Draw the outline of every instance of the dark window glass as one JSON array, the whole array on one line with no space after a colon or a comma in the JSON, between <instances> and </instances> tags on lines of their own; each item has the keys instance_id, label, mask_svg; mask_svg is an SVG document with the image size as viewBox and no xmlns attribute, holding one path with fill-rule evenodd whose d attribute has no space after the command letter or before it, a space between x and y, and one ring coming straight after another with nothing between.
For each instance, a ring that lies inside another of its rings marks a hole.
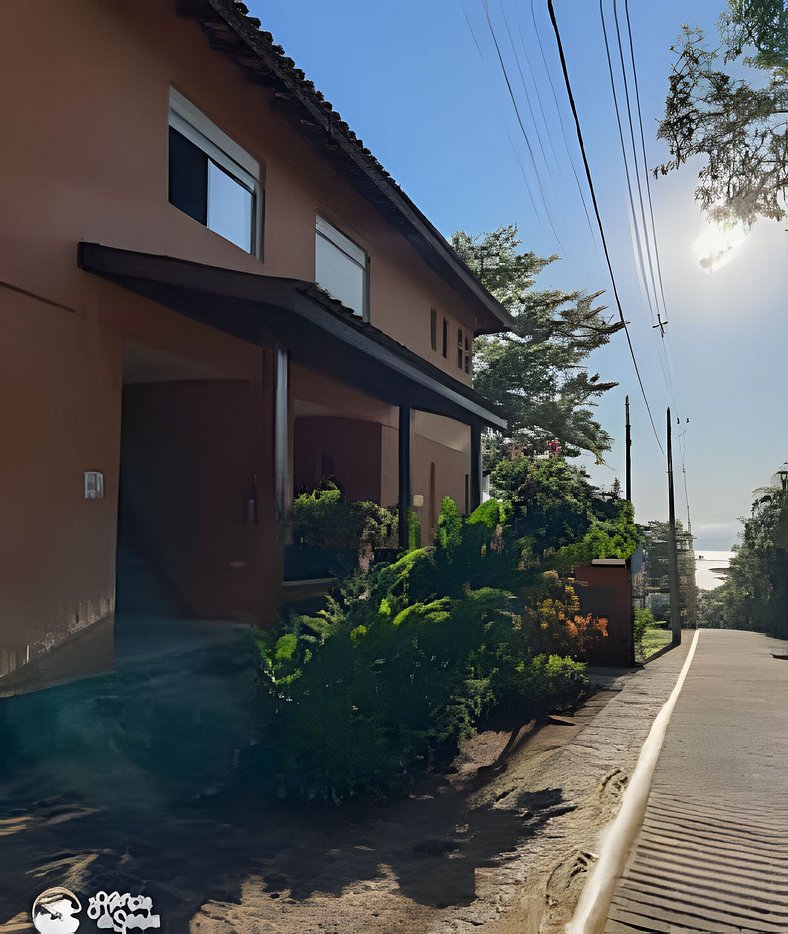
<instances>
[{"instance_id":1,"label":"dark window glass","mask_svg":"<svg viewBox=\"0 0 788 934\"><path fill-rule=\"evenodd\" d=\"M443 318L442 345L442 356L447 359L448 353L448 324L447 319Z\"/></svg>"},{"instance_id":2,"label":"dark window glass","mask_svg":"<svg viewBox=\"0 0 788 934\"><path fill-rule=\"evenodd\" d=\"M430 318L430 336L431 348L433 351L437 350L437 313L435 309L431 309Z\"/></svg>"},{"instance_id":3,"label":"dark window glass","mask_svg":"<svg viewBox=\"0 0 788 934\"><path fill-rule=\"evenodd\" d=\"M462 329L458 329L457 364L458 368L462 369L463 365L463 333Z\"/></svg>"},{"instance_id":4,"label":"dark window glass","mask_svg":"<svg viewBox=\"0 0 788 934\"><path fill-rule=\"evenodd\" d=\"M464 372L469 375L470 371L470 348L469 339L466 335L464 342L464 349L465 353L464 362Z\"/></svg>"},{"instance_id":5,"label":"dark window glass","mask_svg":"<svg viewBox=\"0 0 788 934\"><path fill-rule=\"evenodd\" d=\"M175 129L169 128L169 202L202 224L207 226L208 198L208 156L200 149Z\"/></svg>"}]
</instances>

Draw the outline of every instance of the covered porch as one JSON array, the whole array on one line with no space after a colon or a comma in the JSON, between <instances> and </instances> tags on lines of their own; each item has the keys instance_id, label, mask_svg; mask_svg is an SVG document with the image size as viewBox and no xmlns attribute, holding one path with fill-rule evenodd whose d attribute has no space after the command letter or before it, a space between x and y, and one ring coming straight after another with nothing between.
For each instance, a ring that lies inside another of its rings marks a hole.
<instances>
[{"instance_id":1,"label":"covered porch","mask_svg":"<svg viewBox=\"0 0 788 934\"><path fill-rule=\"evenodd\" d=\"M470 512L481 502L481 433L484 427L503 428L505 423L478 394L358 317L309 282L264 276L83 242L79 244L79 266L138 294L265 349L261 435L271 482L262 485L274 491L273 509L260 511L274 516L274 528L265 530L283 550L287 542L289 513L294 492L328 475L343 473L348 494L398 509L400 546L407 545L410 510L418 509L425 536L432 535L442 495L452 495L461 511Z\"/></svg>"}]
</instances>

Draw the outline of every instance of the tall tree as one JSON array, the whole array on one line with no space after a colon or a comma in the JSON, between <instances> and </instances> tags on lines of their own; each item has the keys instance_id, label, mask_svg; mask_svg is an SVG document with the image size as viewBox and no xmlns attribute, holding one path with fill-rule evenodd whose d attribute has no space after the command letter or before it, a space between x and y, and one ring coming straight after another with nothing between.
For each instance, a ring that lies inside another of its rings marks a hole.
<instances>
[{"instance_id":1,"label":"tall tree","mask_svg":"<svg viewBox=\"0 0 788 934\"><path fill-rule=\"evenodd\" d=\"M605 316L605 306L594 305L602 292L587 294L579 291L543 290L534 289L535 276L558 257L539 258L532 252L519 252L518 227L511 224L475 237L460 230L450 238L454 248L492 294L503 304L515 322L512 333L478 338L474 345L475 385L479 392L499 405L510 426L506 443L514 442L525 449L544 451L547 441L557 438L569 456L588 450L599 460L613 440L592 415L597 399L617 383L601 381L598 374L590 372L585 364L591 351L606 344L623 325ZM498 438L488 447L493 462L500 460L502 441Z\"/></svg>"},{"instance_id":2,"label":"tall tree","mask_svg":"<svg viewBox=\"0 0 788 934\"><path fill-rule=\"evenodd\" d=\"M749 517L744 519L740 543L731 564L726 581L701 601L701 625L725 628L752 629L788 638L788 490L773 487L758 490Z\"/></svg>"},{"instance_id":3,"label":"tall tree","mask_svg":"<svg viewBox=\"0 0 788 934\"><path fill-rule=\"evenodd\" d=\"M670 88L658 135L667 141L673 158L655 170L655 174L666 174L696 155L704 158L695 197L711 219L727 225L740 221L749 226L760 216L780 220L786 217L788 178L788 6L786 0L729 0L728 8L719 21L721 44L717 49L708 49L702 29L684 26L670 76ZM741 77L743 64L756 69L751 80Z\"/></svg>"}]
</instances>

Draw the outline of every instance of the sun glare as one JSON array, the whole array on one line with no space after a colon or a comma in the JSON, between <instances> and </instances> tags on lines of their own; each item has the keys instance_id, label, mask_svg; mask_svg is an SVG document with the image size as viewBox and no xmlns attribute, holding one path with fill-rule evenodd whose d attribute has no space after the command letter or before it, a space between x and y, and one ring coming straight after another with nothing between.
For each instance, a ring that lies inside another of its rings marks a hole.
<instances>
[{"instance_id":1,"label":"sun glare","mask_svg":"<svg viewBox=\"0 0 788 934\"><path fill-rule=\"evenodd\" d=\"M737 249L745 240L749 232L745 225L740 222L732 227L727 228L714 224L709 224L694 242L693 247L699 265L705 272L710 273L714 272L726 265L733 259Z\"/></svg>"}]
</instances>

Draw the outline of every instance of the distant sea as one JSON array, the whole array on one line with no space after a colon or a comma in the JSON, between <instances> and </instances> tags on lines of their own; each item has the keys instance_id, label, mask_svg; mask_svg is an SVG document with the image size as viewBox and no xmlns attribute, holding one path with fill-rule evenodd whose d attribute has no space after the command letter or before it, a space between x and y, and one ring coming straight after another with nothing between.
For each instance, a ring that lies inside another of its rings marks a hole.
<instances>
[{"instance_id":1,"label":"distant sea","mask_svg":"<svg viewBox=\"0 0 788 934\"><path fill-rule=\"evenodd\" d=\"M729 551L717 551L705 550L696 547L696 583L698 588L702 590L712 590L719 586L725 579L724 571L729 567L730 560L735 552Z\"/></svg>"}]
</instances>

